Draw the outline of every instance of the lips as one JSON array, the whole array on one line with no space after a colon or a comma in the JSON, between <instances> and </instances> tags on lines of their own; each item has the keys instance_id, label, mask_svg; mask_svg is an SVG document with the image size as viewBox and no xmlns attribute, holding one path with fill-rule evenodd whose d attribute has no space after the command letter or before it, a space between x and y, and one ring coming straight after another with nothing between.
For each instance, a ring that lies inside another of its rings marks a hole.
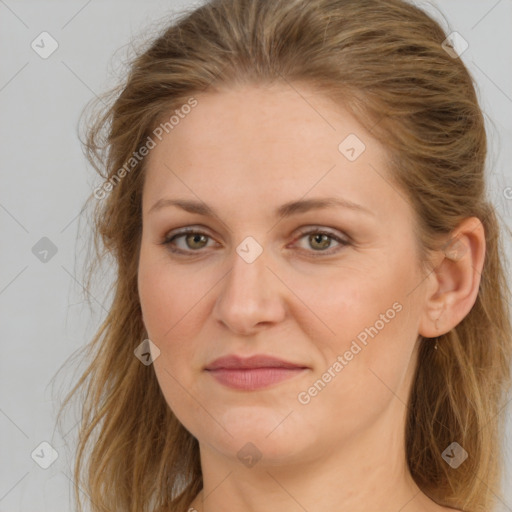
<instances>
[{"instance_id":1,"label":"lips","mask_svg":"<svg viewBox=\"0 0 512 512\"><path fill-rule=\"evenodd\" d=\"M271 356L263 355L255 355L248 358L245 358L234 355L230 355L216 359L211 363L206 366L205 370L211 371L223 369L230 370L237 370L263 368L298 369L303 369L308 367L306 366L279 359Z\"/></svg>"},{"instance_id":2,"label":"lips","mask_svg":"<svg viewBox=\"0 0 512 512\"><path fill-rule=\"evenodd\" d=\"M232 355L217 359L208 365L205 369L216 381L227 387L240 391L254 391L270 387L284 381L301 374L305 372L309 367L287 361L270 356L262 355L257 355L245 358Z\"/></svg>"}]
</instances>

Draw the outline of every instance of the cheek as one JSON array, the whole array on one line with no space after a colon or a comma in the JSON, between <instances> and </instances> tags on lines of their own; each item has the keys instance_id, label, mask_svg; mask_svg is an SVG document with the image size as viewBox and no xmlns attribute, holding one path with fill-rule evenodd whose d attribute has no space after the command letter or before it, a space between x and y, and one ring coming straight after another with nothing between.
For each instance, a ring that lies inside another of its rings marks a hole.
<instances>
[{"instance_id":1,"label":"cheek","mask_svg":"<svg viewBox=\"0 0 512 512\"><path fill-rule=\"evenodd\" d=\"M338 279L317 282L315 286L296 288L297 293L308 308L292 313L300 328L321 354L317 376L323 380L322 375L330 369L337 376L329 380L331 375L325 375L325 380L334 383L326 386L332 388L332 392L346 398L364 397L379 391L374 387L398 389L408 368L417 337L418 301L415 293L409 293L418 285L414 281L414 269L408 269L398 262L391 270L381 275L376 272L346 272ZM340 364L334 365L340 355L344 359ZM388 264L379 268L391 268Z\"/></svg>"},{"instance_id":2,"label":"cheek","mask_svg":"<svg viewBox=\"0 0 512 512\"><path fill-rule=\"evenodd\" d=\"M387 276L381 276L355 269L342 269L325 276L316 276L315 279L295 278L293 291L300 300L290 301L294 308L290 312L294 322L299 323L300 329L327 355L331 358L350 349L351 341L357 339L362 346L371 339L376 330L371 328L377 323L377 330L381 338L384 331L390 331L389 325L399 321L396 310L400 305L393 307L400 295L400 290L390 284L394 280ZM380 314L384 314L384 322L380 318Z\"/></svg>"},{"instance_id":3,"label":"cheek","mask_svg":"<svg viewBox=\"0 0 512 512\"><path fill-rule=\"evenodd\" d=\"M199 312L198 303L205 291L195 286L195 281L188 276L170 269L165 259L152 260L141 250L138 274L138 282L139 296L144 323L150 340L159 348L160 354L152 363L160 388L169 407L180 421L190 427L194 417L201 414L201 409L197 402L191 399L186 391L193 388L195 376L194 356L197 351L193 342L200 324L194 316ZM195 433L192 425L191 432Z\"/></svg>"},{"instance_id":4,"label":"cheek","mask_svg":"<svg viewBox=\"0 0 512 512\"><path fill-rule=\"evenodd\" d=\"M138 282L140 303L144 322L149 338L160 349L160 355L154 362L155 370L163 391L170 404L174 401L173 395L182 392L180 384L187 389L191 387L199 369L204 363L204 354L198 347L198 341L208 319L208 295L216 281L204 271L201 275L191 266L184 266L171 265L165 255L156 257L142 251L139 266Z\"/></svg>"},{"instance_id":5,"label":"cheek","mask_svg":"<svg viewBox=\"0 0 512 512\"><path fill-rule=\"evenodd\" d=\"M374 302L353 305L352 309L339 313L337 318L333 317L333 327L337 334L323 337L322 362L317 371L298 391L294 399L295 407L304 422L304 431L317 429L320 422L333 437L339 436L344 437L377 420L390 405L396 401L407 403L407 391L409 387L407 373L412 361L411 357L414 346L414 332L405 301L392 302L396 296L392 293L391 298L372 295ZM382 312L388 323L379 317ZM397 402L399 410L403 406Z\"/></svg>"},{"instance_id":6,"label":"cheek","mask_svg":"<svg viewBox=\"0 0 512 512\"><path fill-rule=\"evenodd\" d=\"M194 275L191 270L184 267L171 266L165 256L161 256L157 259L151 257L142 251L138 271L138 282L139 296L144 323L150 337L152 336L157 344L165 344L169 340L179 337L179 333L195 324L189 320L199 312L201 300L206 294L209 288L207 283L198 279Z\"/></svg>"}]
</instances>

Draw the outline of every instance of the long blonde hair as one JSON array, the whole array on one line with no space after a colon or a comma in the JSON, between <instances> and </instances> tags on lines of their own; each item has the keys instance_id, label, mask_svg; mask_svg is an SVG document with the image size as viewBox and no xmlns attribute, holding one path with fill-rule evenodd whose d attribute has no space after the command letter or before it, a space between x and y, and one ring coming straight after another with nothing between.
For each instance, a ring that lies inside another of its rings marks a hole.
<instances>
[{"instance_id":1,"label":"long blonde hair","mask_svg":"<svg viewBox=\"0 0 512 512\"><path fill-rule=\"evenodd\" d=\"M137 273L142 221L141 204L145 158L127 163L153 135L156 127L197 93L235 84L307 83L342 104L389 150L392 176L413 207L422 264L427 272L429 251L439 250L461 219L476 215L485 227L486 255L478 296L472 309L456 327L438 338L438 350L433 350L434 343L422 343L410 396L404 442L409 470L422 491L441 505L477 512L489 512L494 505L503 469L501 443L504 436L504 407L510 387L512 332L507 302L510 298L498 217L487 193L484 173L487 148L484 121L471 76L460 59L451 57L441 45L447 36L438 23L420 9L401 0L213 0L177 17L132 59L125 81L99 99L108 105L89 124L84 143L87 157L106 184L88 200L94 202L94 256L88 268L88 287L99 262L110 256L116 268L112 304L100 328L86 348L88 367L63 402L62 408L82 389L82 412L75 466L75 498L81 511L80 491L88 493L93 512L185 511L202 487L198 442L175 417L163 397L152 366L142 365L133 351L147 336L142 319L137 286ZM455 440L470 456L455 470L446 463L441 454Z\"/></svg>"}]
</instances>

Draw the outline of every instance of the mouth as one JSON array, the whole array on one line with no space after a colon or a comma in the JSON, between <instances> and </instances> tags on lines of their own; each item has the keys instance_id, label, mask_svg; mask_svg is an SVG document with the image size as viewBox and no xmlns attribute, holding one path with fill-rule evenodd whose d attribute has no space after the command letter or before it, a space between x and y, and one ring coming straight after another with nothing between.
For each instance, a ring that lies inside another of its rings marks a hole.
<instances>
[{"instance_id":1,"label":"mouth","mask_svg":"<svg viewBox=\"0 0 512 512\"><path fill-rule=\"evenodd\" d=\"M212 377L220 383L228 387L239 390L252 391L265 388L296 376L308 370L307 368L293 367L295 368L273 367L261 367L257 368L233 369L221 368L213 370L207 370Z\"/></svg>"},{"instance_id":2,"label":"mouth","mask_svg":"<svg viewBox=\"0 0 512 512\"><path fill-rule=\"evenodd\" d=\"M234 355L230 355L216 360L206 366L205 370L220 383L226 386L234 389L250 391L265 388L301 374L309 369L307 366L280 359L272 356L264 355L255 355L248 358L244 358Z\"/></svg>"}]
</instances>

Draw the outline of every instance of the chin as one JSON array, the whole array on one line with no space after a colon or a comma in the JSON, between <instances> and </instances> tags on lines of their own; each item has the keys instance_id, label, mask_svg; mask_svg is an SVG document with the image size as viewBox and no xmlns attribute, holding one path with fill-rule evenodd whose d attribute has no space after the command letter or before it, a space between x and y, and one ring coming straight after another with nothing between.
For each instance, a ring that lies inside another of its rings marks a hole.
<instances>
[{"instance_id":1,"label":"chin","mask_svg":"<svg viewBox=\"0 0 512 512\"><path fill-rule=\"evenodd\" d=\"M261 406L235 407L218 416L211 411L228 432L221 428L205 428L204 424L199 427L199 432L195 437L201 442L214 448L225 456L237 459L250 468L251 459L259 459L254 465L263 466L281 466L295 463L309 458L313 459L319 453L322 435L318 433L318 429L306 430L306 425L300 425L300 417L293 418L297 413L290 410L284 413L270 411Z\"/></svg>"}]
</instances>

